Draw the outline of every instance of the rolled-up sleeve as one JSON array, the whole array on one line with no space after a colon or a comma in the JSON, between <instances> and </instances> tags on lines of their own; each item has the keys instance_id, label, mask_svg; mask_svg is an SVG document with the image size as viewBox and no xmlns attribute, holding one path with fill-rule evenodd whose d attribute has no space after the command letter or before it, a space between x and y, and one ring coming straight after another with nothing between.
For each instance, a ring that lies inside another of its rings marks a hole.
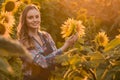
<instances>
[{"instance_id":1,"label":"rolled-up sleeve","mask_svg":"<svg viewBox=\"0 0 120 80\"><path fill-rule=\"evenodd\" d=\"M61 54L62 52L62 50L61 49L57 49L57 50L53 52L45 57L46 59L46 63L47 61L48 65L54 64L55 62L55 58L56 56Z\"/></svg>"},{"instance_id":2,"label":"rolled-up sleeve","mask_svg":"<svg viewBox=\"0 0 120 80\"><path fill-rule=\"evenodd\" d=\"M62 48L57 49L55 43L50 34L46 33L47 37L48 40L53 50L54 51L45 57L47 62L50 63L54 63L55 61L54 60L56 56L62 54L64 52L60 49Z\"/></svg>"}]
</instances>

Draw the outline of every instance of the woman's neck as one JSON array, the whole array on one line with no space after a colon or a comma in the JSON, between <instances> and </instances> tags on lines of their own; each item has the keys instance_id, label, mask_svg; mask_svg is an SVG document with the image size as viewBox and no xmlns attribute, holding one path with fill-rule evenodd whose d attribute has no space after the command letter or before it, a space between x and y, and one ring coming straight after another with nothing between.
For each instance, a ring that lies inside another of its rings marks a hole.
<instances>
[{"instance_id":1,"label":"woman's neck","mask_svg":"<svg viewBox=\"0 0 120 80\"><path fill-rule=\"evenodd\" d=\"M29 35L32 36L37 36L38 34L38 29L29 29L28 32Z\"/></svg>"}]
</instances>

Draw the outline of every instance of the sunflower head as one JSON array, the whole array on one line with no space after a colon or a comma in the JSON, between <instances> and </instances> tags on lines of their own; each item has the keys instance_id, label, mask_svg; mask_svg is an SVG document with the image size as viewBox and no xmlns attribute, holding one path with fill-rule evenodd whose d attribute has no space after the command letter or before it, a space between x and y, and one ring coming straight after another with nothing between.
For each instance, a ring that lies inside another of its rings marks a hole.
<instances>
[{"instance_id":1,"label":"sunflower head","mask_svg":"<svg viewBox=\"0 0 120 80\"><path fill-rule=\"evenodd\" d=\"M65 23L61 26L62 32L61 33L63 38L66 38L72 35L72 34L76 34L77 33L79 37L82 37L85 33L84 32L84 28L86 27L83 26L81 21L79 21L72 19L69 18L68 20L64 22Z\"/></svg>"},{"instance_id":2,"label":"sunflower head","mask_svg":"<svg viewBox=\"0 0 120 80\"><path fill-rule=\"evenodd\" d=\"M106 34L104 33L106 32L99 32L98 35L97 34L94 40L95 42L98 46L106 46L107 45L109 40Z\"/></svg>"},{"instance_id":3,"label":"sunflower head","mask_svg":"<svg viewBox=\"0 0 120 80\"><path fill-rule=\"evenodd\" d=\"M4 35L4 34L6 31L6 26L4 24L0 23L0 35Z\"/></svg>"},{"instance_id":4,"label":"sunflower head","mask_svg":"<svg viewBox=\"0 0 120 80\"><path fill-rule=\"evenodd\" d=\"M5 12L1 12L0 18L0 22L1 21L6 24L10 26L10 27L15 23L15 19L14 19L13 15L12 15L9 13Z\"/></svg>"},{"instance_id":5,"label":"sunflower head","mask_svg":"<svg viewBox=\"0 0 120 80\"><path fill-rule=\"evenodd\" d=\"M61 33L63 38L70 37L68 36L72 35L73 31L74 33L75 24L75 20L71 19L67 19L69 20L65 21L61 28L62 30L62 32Z\"/></svg>"},{"instance_id":6,"label":"sunflower head","mask_svg":"<svg viewBox=\"0 0 120 80\"><path fill-rule=\"evenodd\" d=\"M85 26L83 26L81 21L80 20L76 22L76 31L78 34L78 36L79 38L85 35Z\"/></svg>"},{"instance_id":7,"label":"sunflower head","mask_svg":"<svg viewBox=\"0 0 120 80\"><path fill-rule=\"evenodd\" d=\"M3 8L5 12L8 11L6 12L10 12L14 10L16 5L15 6L15 1L13 0L8 0L3 4Z\"/></svg>"}]
</instances>

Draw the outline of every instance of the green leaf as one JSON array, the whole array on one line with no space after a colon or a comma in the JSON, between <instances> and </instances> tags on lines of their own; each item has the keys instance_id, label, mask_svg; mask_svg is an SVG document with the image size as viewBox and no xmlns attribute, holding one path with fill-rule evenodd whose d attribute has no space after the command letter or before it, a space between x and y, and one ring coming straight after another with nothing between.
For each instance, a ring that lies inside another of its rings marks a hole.
<instances>
[{"instance_id":1,"label":"green leaf","mask_svg":"<svg viewBox=\"0 0 120 80\"><path fill-rule=\"evenodd\" d=\"M83 80L83 78L76 76L72 79L75 80Z\"/></svg>"},{"instance_id":2,"label":"green leaf","mask_svg":"<svg viewBox=\"0 0 120 80\"><path fill-rule=\"evenodd\" d=\"M89 55L91 64L92 66L97 67L100 63L104 62L105 58L104 58L103 54L99 53L100 52L96 52L94 53Z\"/></svg>"},{"instance_id":3,"label":"green leaf","mask_svg":"<svg viewBox=\"0 0 120 80\"><path fill-rule=\"evenodd\" d=\"M120 61L110 61L111 65L114 66L120 66Z\"/></svg>"},{"instance_id":4,"label":"green leaf","mask_svg":"<svg viewBox=\"0 0 120 80\"><path fill-rule=\"evenodd\" d=\"M72 65L79 61L81 61L79 56L78 55L74 55L75 56L71 56L69 59L69 63Z\"/></svg>"},{"instance_id":5,"label":"green leaf","mask_svg":"<svg viewBox=\"0 0 120 80\"><path fill-rule=\"evenodd\" d=\"M2 58L0 58L0 71L5 72L3 73L13 74L13 72L12 68L9 63L8 63L6 59Z\"/></svg>"},{"instance_id":6,"label":"green leaf","mask_svg":"<svg viewBox=\"0 0 120 80\"><path fill-rule=\"evenodd\" d=\"M93 60L104 59L104 58L103 54L99 53L100 52L95 52L95 53L88 55L92 58L90 59Z\"/></svg>"},{"instance_id":7,"label":"green leaf","mask_svg":"<svg viewBox=\"0 0 120 80\"><path fill-rule=\"evenodd\" d=\"M120 39L118 38L113 39L110 43L109 43L106 45L104 51L106 52L114 48L118 45L120 44Z\"/></svg>"},{"instance_id":8,"label":"green leaf","mask_svg":"<svg viewBox=\"0 0 120 80\"><path fill-rule=\"evenodd\" d=\"M13 40L9 40L1 36L0 37L0 47L1 45L0 50L0 56L15 56L15 55L19 56L17 55L21 56L25 56L31 59L32 59L31 56L25 48L17 41Z\"/></svg>"},{"instance_id":9,"label":"green leaf","mask_svg":"<svg viewBox=\"0 0 120 80\"><path fill-rule=\"evenodd\" d=\"M65 61L61 63L62 66L66 66L70 64L66 61Z\"/></svg>"}]
</instances>

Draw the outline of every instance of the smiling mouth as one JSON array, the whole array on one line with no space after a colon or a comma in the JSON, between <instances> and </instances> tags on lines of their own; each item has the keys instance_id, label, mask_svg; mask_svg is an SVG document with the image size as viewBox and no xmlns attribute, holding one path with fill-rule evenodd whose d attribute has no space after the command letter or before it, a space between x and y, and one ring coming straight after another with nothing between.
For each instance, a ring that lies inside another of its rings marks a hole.
<instances>
[{"instance_id":1,"label":"smiling mouth","mask_svg":"<svg viewBox=\"0 0 120 80\"><path fill-rule=\"evenodd\" d=\"M35 25L33 26L39 25L39 23L34 23L31 25Z\"/></svg>"},{"instance_id":2,"label":"smiling mouth","mask_svg":"<svg viewBox=\"0 0 120 80\"><path fill-rule=\"evenodd\" d=\"M33 26L38 26L38 24L33 24Z\"/></svg>"}]
</instances>

